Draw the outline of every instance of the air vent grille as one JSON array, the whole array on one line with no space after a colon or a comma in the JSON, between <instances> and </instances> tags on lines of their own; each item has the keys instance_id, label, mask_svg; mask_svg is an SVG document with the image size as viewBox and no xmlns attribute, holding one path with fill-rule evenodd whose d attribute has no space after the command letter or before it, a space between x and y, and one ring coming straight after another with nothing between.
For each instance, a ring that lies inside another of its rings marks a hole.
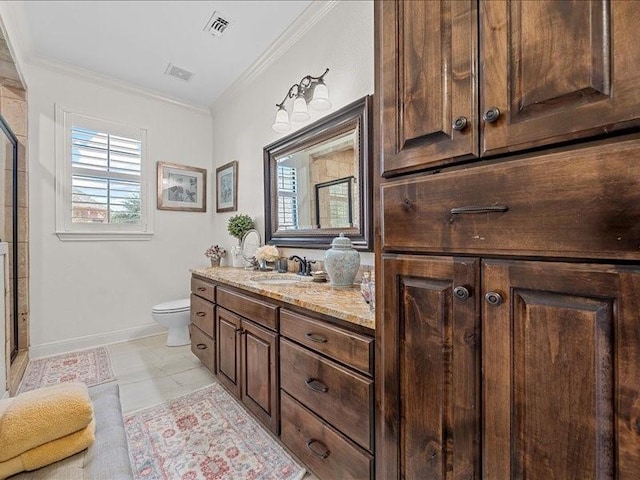
<instances>
[{"instance_id":1,"label":"air vent grille","mask_svg":"<svg viewBox=\"0 0 640 480\"><path fill-rule=\"evenodd\" d=\"M212 35L218 37L222 36L234 22L217 11L215 11L205 26L204 31L208 32Z\"/></svg>"},{"instance_id":2,"label":"air vent grille","mask_svg":"<svg viewBox=\"0 0 640 480\"><path fill-rule=\"evenodd\" d=\"M193 73L182 68L175 66L170 63L165 71L165 75L171 76L187 82L191 80L194 74Z\"/></svg>"}]
</instances>

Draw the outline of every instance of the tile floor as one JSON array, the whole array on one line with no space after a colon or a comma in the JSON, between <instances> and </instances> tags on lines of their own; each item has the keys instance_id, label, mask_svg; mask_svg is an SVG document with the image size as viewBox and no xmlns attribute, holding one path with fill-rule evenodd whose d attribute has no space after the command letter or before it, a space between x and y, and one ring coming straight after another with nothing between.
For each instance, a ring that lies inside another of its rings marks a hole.
<instances>
[{"instance_id":1,"label":"tile floor","mask_svg":"<svg viewBox=\"0 0 640 480\"><path fill-rule=\"evenodd\" d=\"M120 387L121 402L124 415L160 403L166 402L209 385L214 381L214 377L191 352L189 345L181 347L166 347L166 333L126 342L107 345L114 372ZM314 475L307 473L303 480L318 480Z\"/></svg>"}]
</instances>

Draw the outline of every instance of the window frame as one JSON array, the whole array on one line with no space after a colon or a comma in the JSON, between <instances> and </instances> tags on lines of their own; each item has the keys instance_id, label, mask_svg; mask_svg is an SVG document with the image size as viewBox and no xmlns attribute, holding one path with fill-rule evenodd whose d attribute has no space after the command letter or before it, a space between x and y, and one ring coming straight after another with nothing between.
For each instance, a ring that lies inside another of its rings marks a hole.
<instances>
[{"instance_id":1,"label":"window frame","mask_svg":"<svg viewBox=\"0 0 640 480\"><path fill-rule=\"evenodd\" d=\"M56 221L55 232L59 239L63 241L145 240L149 240L153 234L153 219L150 195L150 182L153 178L152 169L147 157L147 133L146 129L99 118L55 105L56 171ZM72 223L72 128L74 124L79 127L93 129L103 133L141 140L141 174L140 178L141 194L141 224L91 223Z\"/></svg>"}]
</instances>

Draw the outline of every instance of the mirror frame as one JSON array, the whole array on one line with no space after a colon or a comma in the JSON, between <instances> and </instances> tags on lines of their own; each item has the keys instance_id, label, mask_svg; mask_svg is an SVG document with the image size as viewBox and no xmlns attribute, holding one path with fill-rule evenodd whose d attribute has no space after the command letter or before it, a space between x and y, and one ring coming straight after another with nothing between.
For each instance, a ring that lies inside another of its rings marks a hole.
<instances>
[{"instance_id":1,"label":"mirror frame","mask_svg":"<svg viewBox=\"0 0 640 480\"><path fill-rule=\"evenodd\" d=\"M355 250L373 251L372 204L372 132L371 115L372 97L368 95L307 126L264 147L264 193L265 215L265 243L283 247L292 247L316 249L326 249L330 247L332 239L343 232L349 237ZM312 146L335 137L355 128L357 132L359 166L358 166L360 205L353 205L360 211L359 234L352 234L343 228L321 229L277 230L277 158Z\"/></svg>"}]
</instances>

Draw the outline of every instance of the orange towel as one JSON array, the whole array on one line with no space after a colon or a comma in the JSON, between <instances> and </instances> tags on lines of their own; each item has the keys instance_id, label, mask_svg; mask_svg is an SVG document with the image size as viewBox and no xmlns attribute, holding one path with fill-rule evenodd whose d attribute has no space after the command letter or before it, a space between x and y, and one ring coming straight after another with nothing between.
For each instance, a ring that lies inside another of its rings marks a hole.
<instances>
[{"instance_id":1,"label":"orange towel","mask_svg":"<svg viewBox=\"0 0 640 480\"><path fill-rule=\"evenodd\" d=\"M95 422L91 420L91 423L83 429L79 431L36 447L22 453L17 456L0 463L0 480L16 474L20 472L34 470L58 461L75 454L89 447L95 441Z\"/></svg>"},{"instance_id":2,"label":"orange towel","mask_svg":"<svg viewBox=\"0 0 640 480\"><path fill-rule=\"evenodd\" d=\"M39 389L27 392L12 398L0 401L0 463L18 456L22 453L49 442L66 436L84 429L93 419L93 407L88 394L86 385L79 382L73 382Z\"/></svg>"}]
</instances>

